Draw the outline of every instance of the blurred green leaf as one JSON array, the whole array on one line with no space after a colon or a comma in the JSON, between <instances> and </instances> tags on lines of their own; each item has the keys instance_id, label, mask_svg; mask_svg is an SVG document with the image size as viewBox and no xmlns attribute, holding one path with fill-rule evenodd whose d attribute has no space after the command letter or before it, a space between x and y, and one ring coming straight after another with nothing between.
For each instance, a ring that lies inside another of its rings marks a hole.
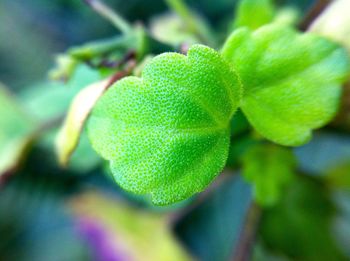
<instances>
[{"instance_id":1,"label":"blurred green leaf","mask_svg":"<svg viewBox=\"0 0 350 261\"><path fill-rule=\"evenodd\" d=\"M245 136L240 136L239 138L235 138L235 137L231 138L231 142L230 146L228 159L226 165L226 166L234 168L236 167L240 167L241 161L242 161L242 157L248 149L252 146L256 145L257 141L248 135Z\"/></svg>"},{"instance_id":2,"label":"blurred green leaf","mask_svg":"<svg viewBox=\"0 0 350 261\"><path fill-rule=\"evenodd\" d=\"M85 65L79 65L73 76L66 84L61 82L48 82L39 83L36 85L28 87L18 94L22 105L28 114L40 122L44 123L54 119L61 118L65 115L68 108L73 98L81 89L94 82L100 79L99 72Z\"/></svg>"},{"instance_id":3,"label":"blurred green leaf","mask_svg":"<svg viewBox=\"0 0 350 261\"><path fill-rule=\"evenodd\" d=\"M246 180L253 184L254 192L254 197L258 204L265 206L273 206L280 200L287 185L291 183L294 177L296 165L296 161L291 150L271 144L258 144L248 148L243 156L243 169L242 174Z\"/></svg>"},{"instance_id":4,"label":"blurred green leaf","mask_svg":"<svg viewBox=\"0 0 350 261\"><path fill-rule=\"evenodd\" d=\"M46 125L49 123L49 129L42 133L38 142L42 147L46 149L51 153L55 152L54 142L55 134L57 137L57 127L60 121L62 121L74 97L86 86L100 79L99 72L85 65L79 65L73 76L66 84L58 82L51 82L41 83L28 88L21 92L19 96L23 106L29 116L36 120L38 125ZM76 170L80 173L90 170L95 167L100 163L100 157L93 151L84 134L82 140L82 144L78 146L76 154L72 160L69 168ZM81 157L83 157L85 161L84 163Z\"/></svg>"},{"instance_id":5,"label":"blurred green leaf","mask_svg":"<svg viewBox=\"0 0 350 261\"><path fill-rule=\"evenodd\" d=\"M150 27L151 32L154 37L159 40L163 42L177 46L179 46L182 44L187 44L189 45L201 42L194 34L186 29L185 23L178 15L170 13L166 13L166 14L158 16L152 19Z\"/></svg>"},{"instance_id":6,"label":"blurred green leaf","mask_svg":"<svg viewBox=\"0 0 350 261\"><path fill-rule=\"evenodd\" d=\"M56 66L48 72L48 76L50 80L59 81L67 81L72 75L75 71L75 70L78 65L78 60L73 57L70 56L65 54L60 54L55 57Z\"/></svg>"},{"instance_id":7,"label":"blurred green leaf","mask_svg":"<svg viewBox=\"0 0 350 261\"><path fill-rule=\"evenodd\" d=\"M183 21L183 25L186 31L190 32L194 35L200 40L202 44L206 44L214 48L216 44L216 40L213 36L211 29L206 21L196 13L188 6L184 0L165 0L171 10L179 16Z\"/></svg>"},{"instance_id":8,"label":"blurred green leaf","mask_svg":"<svg viewBox=\"0 0 350 261\"><path fill-rule=\"evenodd\" d=\"M231 121L230 126L231 124L231 135L235 136L240 135L246 131L249 130L250 126L248 121L247 119L240 109L239 108L232 118Z\"/></svg>"},{"instance_id":9,"label":"blurred green leaf","mask_svg":"<svg viewBox=\"0 0 350 261\"><path fill-rule=\"evenodd\" d=\"M101 158L92 148L86 132L84 129L80 134L79 139L79 143L75 149L74 153L71 157L67 166L64 166L64 170L71 171L71 175L75 174L79 175L83 175L88 174L97 167L102 164ZM49 154L53 161L55 161L51 163L56 167L62 169L62 167L57 160L56 149L55 144L58 134L60 130L57 127L47 131L40 136L40 139L38 139L37 146L42 149L48 154Z\"/></svg>"},{"instance_id":10,"label":"blurred green leaf","mask_svg":"<svg viewBox=\"0 0 350 261\"><path fill-rule=\"evenodd\" d=\"M233 64L241 80L245 91L240 107L250 122L258 132L266 138L280 144L288 146L298 146L304 144L310 140L312 134L312 130L322 127L334 117L338 108L342 91L341 86L349 76L350 63L346 51L336 44L313 34L302 34L287 26L274 24L264 26L255 31L251 31L246 28L237 29L228 39L222 50L223 55Z\"/></svg>"},{"instance_id":11,"label":"blurred green leaf","mask_svg":"<svg viewBox=\"0 0 350 261\"><path fill-rule=\"evenodd\" d=\"M253 261L290 261L290 258L288 258L280 253L274 253L266 248L262 243L258 241L255 245L253 251L251 259Z\"/></svg>"},{"instance_id":12,"label":"blurred green leaf","mask_svg":"<svg viewBox=\"0 0 350 261\"><path fill-rule=\"evenodd\" d=\"M236 13L235 17L234 26L235 28L242 27L247 27L253 30L258 28L273 21L276 12L275 7L272 0L240 0L236 9Z\"/></svg>"},{"instance_id":13,"label":"blurred green leaf","mask_svg":"<svg viewBox=\"0 0 350 261\"><path fill-rule=\"evenodd\" d=\"M21 109L17 101L7 92L6 87L0 84L0 155L0 175L15 168L19 163L28 146L33 139L36 127L34 123Z\"/></svg>"},{"instance_id":14,"label":"blurred green leaf","mask_svg":"<svg viewBox=\"0 0 350 261\"><path fill-rule=\"evenodd\" d=\"M135 41L136 39L130 34L122 35L105 39L89 42L79 46L72 47L67 50L67 54L74 58L82 61L89 60L99 56L105 56L110 54L116 51L126 52L134 47L136 43Z\"/></svg>"},{"instance_id":15,"label":"blurred green leaf","mask_svg":"<svg viewBox=\"0 0 350 261\"><path fill-rule=\"evenodd\" d=\"M275 206L264 210L260 230L261 235L263 242L269 249L278 253L283 253L294 260L346 260L338 248L332 234L332 229L331 224L334 212L334 207L331 202L329 193L322 184L312 179L299 176L288 188L284 190L283 196L279 203Z\"/></svg>"},{"instance_id":16,"label":"blurred green leaf","mask_svg":"<svg viewBox=\"0 0 350 261\"><path fill-rule=\"evenodd\" d=\"M350 247L349 249L350 241L350 195L349 190L345 191L335 191L333 194L333 200L337 208L337 211L333 226L333 230L339 247L343 250L344 254L346 254L348 259L350 258ZM349 176L349 171L348 174Z\"/></svg>"}]
</instances>

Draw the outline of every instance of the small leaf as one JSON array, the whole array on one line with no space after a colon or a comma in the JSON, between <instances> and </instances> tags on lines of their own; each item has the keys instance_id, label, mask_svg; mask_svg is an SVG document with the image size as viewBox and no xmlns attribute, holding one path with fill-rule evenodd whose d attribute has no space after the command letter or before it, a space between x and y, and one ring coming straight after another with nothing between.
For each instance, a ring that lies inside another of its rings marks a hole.
<instances>
[{"instance_id":1,"label":"small leaf","mask_svg":"<svg viewBox=\"0 0 350 261\"><path fill-rule=\"evenodd\" d=\"M110 78L94 83L88 86L79 92L75 97L68 111L68 113L64 123L57 137L56 144L56 148L59 161L62 166L66 166L68 162L71 155L78 144L83 127L86 120L90 112L97 101L110 84Z\"/></svg>"},{"instance_id":2,"label":"small leaf","mask_svg":"<svg viewBox=\"0 0 350 261\"><path fill-rule=\"evenodd\" d=\"M96 151L110 162L112 172L117 182L126 190L141 194L151 194L153 202L160 205L168 204L185 199L204 189L224 167L228 154L230 130L230 120L238 105L241 93L241 88L236 75L215 50L199 45L195 45L190 48L187 56L175 53L166 53L155 57L143 70L142 78L132 77L125 78L115 84L101 97L93 111L88 124L88 131L91 142Z\"/></svg>"},{"instance_id":3,"label":"small leaf","mask_svg":"<svg viewBox=\"0 0 350 261\"><path fill-rule=\"evenodd\" d=\"M249 147L243 157L243 175L245 179L253 184L255 200L261 205L266 206L274 205L279 200L286 185L292 181L294 174L294 169L296 166L296 161L292 152L285 148L276 146L274 145L261 144Z\"/></svg>"},{"instance_id":4,"label":"small leaf","mask_svg":"<svg viewBox=\"0 0 350 261\"><path fill-rule=\"evenodd\" d=\"M334 237L334 225L332 221L334 217L335 207L331 199L329 191L318 179L308 178L302 175L298 175L290 186L284 190L281 200L277 205L265 210L262 217L259 234L265 246L270 250L277 253L282 253L288 257L288 260L347 260L339 248Z\"/></svg>"},{"instance_id":5,"label":"small leaf","mask_svg":"<svg viewBox=\"0 0 350 261\"><path fill-rule=\"evenodd\" d=\"M306 143L311 137L311 131L324 125L331 120L337 111L341 94L341 84L346 80L349 69L349 61L345 50L333 43L316 35L299 33L294 30L284 26L274 25L267 25L253 32L245 28L237 30L230 36L225 45L222 52L227 59L232 62L239 75L245 90L241 104L241 108L249 121L261 135L277 143L289 146L297 146Z\"/></svg>"},{"instance_id":6,"label":"small leaf","mask_svg":"<svg viewBox=\"0 0 350 261\"><path fill-rule=\"evenodd\" d=\"M52 69L49 71L48 76L51 80L60 81L67 81L71 76L74 72L78 64L78 61L72 57L68 55L64 54L60 54L55 57L56 62L56 66Z\"/></svg>"}]
</instances>

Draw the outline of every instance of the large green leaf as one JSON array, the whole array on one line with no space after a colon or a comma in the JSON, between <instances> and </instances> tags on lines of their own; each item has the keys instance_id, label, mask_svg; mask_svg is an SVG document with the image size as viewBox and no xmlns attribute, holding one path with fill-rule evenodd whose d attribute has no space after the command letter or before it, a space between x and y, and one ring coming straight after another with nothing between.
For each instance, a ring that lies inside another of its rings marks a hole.
<instances>
[{"instance_id":1,"label":"large green leaf","mask_svg":"<svg viewBox=\"0 0 350 261\"><path fill-rule=\"evenodd\" d=\"M345 80L349 71L349 63L346 51L330 41L310 33L306 34L299 33L294 30L284 26L274 25L267 25L253 32L245 28L237 30L230 36L225 45L222 52L226 59L233 63L242 81L245 92L240 106L250 122L260 134L277 143L285 145L294 146L306 143L311 138L311 131L324 125L334 116L337 110L341 93L341 85Z\"/></svg>"},{"instance_id":2,"label":"large green leaf","mask_svg":"<svg viewBox=\"0 0 350 261\"><path fill-rule=\"evenodd\" d=\"M204 189L224 167L228 155L230 128L230 120L237 107L241 94L241 89L235 74L216 51L207 47L199 45L195 45L190 48L187 56L175 53L168 53L155 57L145 68L142 74L142 78L128 77L118 82L107 91L98 102L92 113L88 125L89 136L95 150L105 158L111 161L111 169L117 182L125 189L139 194L151 194L153 202L157 204L169 204L186 198Z\"/></svg>"}]
</instances>

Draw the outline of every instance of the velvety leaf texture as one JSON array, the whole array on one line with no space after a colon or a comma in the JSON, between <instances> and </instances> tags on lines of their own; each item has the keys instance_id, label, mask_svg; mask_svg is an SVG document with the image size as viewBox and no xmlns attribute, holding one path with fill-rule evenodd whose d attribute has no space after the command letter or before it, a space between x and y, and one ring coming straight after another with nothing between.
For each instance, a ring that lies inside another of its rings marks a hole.
<instances>
[{"instance_id":1,"label":"velvety leaf texture","mask_svg":"<svg viewBox=\"0 0 350 261\"><path fill-rule=\"evenodd\" d=\"M250 122L261 135L277 143L289 146L296 146L304 144L310 139L312 130L320 127L327 123L336 113L341 93L341 83L345 81L349 70L349 63L346 51L330 41L310 33L305 34L299 33L292 29L278 25L267 25L253 32L246 28L236 30L228 39L222 51L224 57L233 63L242 82L244 89L244 94L241 104L241 108Z\"/></svg>"},{"instance_id":2,"label":"velvety leaf texture","mask_svg":"<svg viewBox=\"0 0 350 261\"><path fill-rule=\"evenodd\" d=\"M238 105L241 95L241 88L236 75L216 51L201 45L194 45L189 50L187 56L176 53L167 53L157 56L145 67L141 78L131 76L120 80L107 91L98 102L93 111L88 124L89 136L94 149L110 162L111 169L117 183L127 190L141 194L151 194L154 203L160 205L169 204L189 197L195 193L203 190L223 168L228 155L230 130L229 126L230 120Z\"/></svg>"}]
</instances>

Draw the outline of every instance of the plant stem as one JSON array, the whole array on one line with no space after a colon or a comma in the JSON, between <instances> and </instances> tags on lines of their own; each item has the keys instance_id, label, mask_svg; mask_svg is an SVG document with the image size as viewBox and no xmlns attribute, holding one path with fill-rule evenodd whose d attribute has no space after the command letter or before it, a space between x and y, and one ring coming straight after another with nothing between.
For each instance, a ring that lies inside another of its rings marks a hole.
<instances>
[{"instance_id":1,"label":"plant stem","mask_svg":"<svg viewBox=\"0 0 350 261\"><path fill-rule=\"evenodd\" d=\"M306 31L315 18L322 13L325 8L330 4L331 0L317 0L319 1L315 1L315 3L310 9L302 21L299 26L299 29L303 31Z\"/></svg>"},{"instance_id":2,"label":"plant stem","mask_svg":"<svg viewBox=\"0 0 350 261\"><path fill-rule=\"evenodd\" d=\"M132 26L123 18L116 12L100 0L83 0L86 4L90 6L94 11L109 21L118 29L125 34L130 32L132 30Z\"/></svg>"},{"instance_id":3,"label":"plant stem","mask_svg":"<svg viewBox=\"0 0 350 261\"><path fill-rule=\"evenodd\" d=\"M261 211L260 207L253 202L248 210L246 222L240 236L239 242L240 242L235 251L235 254L233 260L236 261L249 261L250 259L255 240L257 228L260 220L261 215Z\"/></svg>"},{"instance_id":4,"label":"plant stem","mask_svg":"<svg viewBox=\"0 0 350 261\"><path fill-rule=\"evenodd\" d=\"M181 17L190 31L191 32L196 35L199 39L205 42L209 41L207 40L208 37L204 34L202 29L195 18L194 14L192 12L189 8L185 3L184 0L165 0L171 10L173 10L177 15Z\"/></svg>"}]
</instances>

